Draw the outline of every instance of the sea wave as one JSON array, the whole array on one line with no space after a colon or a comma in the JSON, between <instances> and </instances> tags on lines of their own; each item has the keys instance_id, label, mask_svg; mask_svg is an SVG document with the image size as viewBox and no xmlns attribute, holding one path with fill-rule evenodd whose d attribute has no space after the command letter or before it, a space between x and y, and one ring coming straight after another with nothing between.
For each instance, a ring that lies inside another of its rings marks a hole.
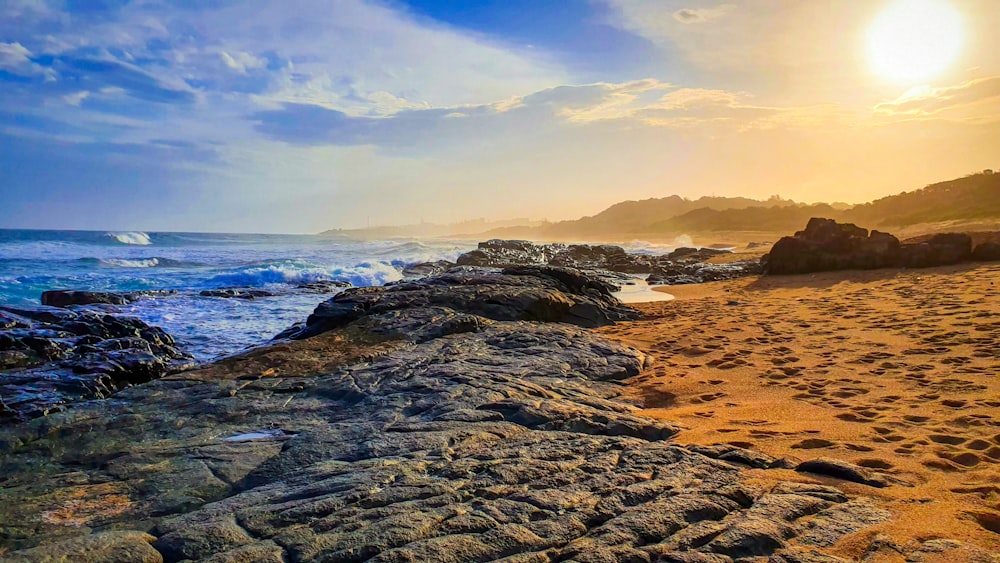
<instances>
[{"instance_id":1,"label":"sea wave","mask_svg":"<svg viewBox=\"0 0 1000 563\"><path fill-rule=\"evenodd\" d=\"M108 232L105 236L112 238L123 244L132 245L138 245L143 246L152 245L152 241L147 233L136 231L131 232Z\"/></svg>"},{"instance_id":2,"label":"sea wave","mask_svg":"<svg viewBox=\"0 0 1000 563\"><path fill-rule=\"evenodd\" d=\"M694 244L692 237L686 234L681 234L669 242L651 242L637 239L622 245L625 250L630 253L650 255L654 255L667 254L681 247L692 247L701 248Z\"/></svg>"},{"instance_id":3,"label":"sea wave","mask_svg":"<svg viewBox=\"0 0 1000 563\"><path fill-rule=\"evenodd\" d=\"M106 267L135 268L152 268L156 267L165 268L169 267L174 268L195 267L204 266L204 263L160 257L105 258L86 257L77 259L78 263L89 264Z\"/></svg>"},{"instance_id":4,"label":"sea wave","mask_svg":"<svg viewBox=\"0 0 1000 563\"><path fill-rule=\"evenodd\" d=\"M256 287L274 284L297 284L330 280L345 280L357 287L378 285L402 279L401 270L387 262L364 262L348 267L332 267L308 266L298 262L289 262L254 266L216 275L206 280L206 285L214 288L223 287Z\"/></svg>"}]
</instances>

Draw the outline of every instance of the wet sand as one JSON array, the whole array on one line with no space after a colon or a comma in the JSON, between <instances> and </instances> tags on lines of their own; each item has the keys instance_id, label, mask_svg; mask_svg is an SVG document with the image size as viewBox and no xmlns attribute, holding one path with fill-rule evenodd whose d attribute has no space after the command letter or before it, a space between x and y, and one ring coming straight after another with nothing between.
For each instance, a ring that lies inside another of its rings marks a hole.
<instances>
[{"instance_id":1,"label":"wet sand","mask_svg":"<svg viewBox=\"0 0 1000 563\"><path fill-rule=\"evenodd\" d=\"M881 499L896 517L893 521L847 537L829 552L853 560L872 550L878 533L900 543L931 538L954 538L1000 553L1000 265L967 265L921 270L889 270L743 279L692 286L664 287L676 301L634 304L647 318L600 329L601 333L655 356L654 366L631 381L630 398L649 416L677 421L688 428L675 438L678 443L707 444L728 443L774 455L804 459L833 457L886 472L913 485L882 489L784 471L781 478L832 483L847 492ZM872 561L895 561L891 549L883 548Z\"/></svg>"}]
</instances>

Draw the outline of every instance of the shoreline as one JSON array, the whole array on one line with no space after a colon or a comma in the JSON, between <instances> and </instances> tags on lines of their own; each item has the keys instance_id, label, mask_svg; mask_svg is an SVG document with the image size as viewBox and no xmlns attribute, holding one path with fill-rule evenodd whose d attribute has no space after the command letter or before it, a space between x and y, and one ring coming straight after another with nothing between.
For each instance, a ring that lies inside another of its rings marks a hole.
<instances>
[{"instance_id":1,"label":"shoreline","mask_svg":"<svg viewBox=\"0 0 1000 563\"><path fill-rule=\"evenodd\" d=\"M988 264L967 264L929 269L856 271L744 279L653 289L674 294L672 303L635 304L647 318L598 329L599 333L657 357L661 364L633 379L631 400L645 415L685 425L676 440L682 444L735 444L776 457L827 456L883 470L908 482L913 486L887 489L879 496L896 516L893 522L877 526L873 533L885 533L905 543L937 536L961 539L1000 553L1000 398L999 328L988 320L1000 310L1000 267Z\"/></svg>"},{"instance_id":2,"label":"shoreline","mask_svg":"<svg viewBox=\"0 0 1000 563\"><path fill-rule=\"evenodd\" d=\"M789 288L809 303L853 297L867 309L879 295L852 286L851 273L764 280L753 278L673 288L678 300L640 304L643 319L611 298L609 285L575 271L535 266L496 272L453 272L423 281L343 293L315 312L300 333L309 339L288 341L126 389L107 401L94 401L14 427L0 427L4 487L0 493L1 544L23 561L60 557L88 563L128 552L134 560L358 558L385 560L488 560L514 555L522 561L647 560L725 556L735 560L768 555L789 560L849 560L883 548L929 561L994 561L995 470L962 475L979 479L968 491L933 497L937 482L914 479L927 469L888 462L879 447L902 446L881 433L849 442L873 451L845 459L838 448L790 446L860 422L841 420L814 429L818 416L781 429L766 419L800 407L827 408L792 396L790 376L759 381L756 361L774 363L767 376L812 358L810 349L797 350L785 330ZM911 272L905 279L939 278L937 284L981 271L1000 277L1000 264ZM967 516L958 526L930 522L935 499L949 501L946 514ZM728 412L737 413L743 423L727 419L723 440L698 424ZM857 416L881 406L853 405L835 380L830 393ZM749 329L756 342L733 342ZM809 368L796 375L812 389ZM838 446L849 438L829 433ZM771 392L771 403L752 395ZM952 367L979 367L973 360ZM969 404L978 413L993 407ZM830 315L813 316L821 326Z\"/></svg>"}]
</instances>

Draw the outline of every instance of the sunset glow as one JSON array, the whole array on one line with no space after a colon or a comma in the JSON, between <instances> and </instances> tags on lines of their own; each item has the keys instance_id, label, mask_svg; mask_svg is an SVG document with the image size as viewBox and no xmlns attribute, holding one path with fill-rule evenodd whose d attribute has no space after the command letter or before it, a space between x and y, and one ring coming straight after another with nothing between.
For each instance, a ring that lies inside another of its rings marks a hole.
<instances>
[{"instance_id":1,"label":"sunset glow","mask_svg":"<svg viewBox=\"0 0 1000 563\"><path fill-rule=\"evenodd\" d=\"M928 80L938 76L953 64L963 45L964 33L960 16L954 8L944 0L897 0L883 11L872 24L868 36L868 51L872 68L878 75L890 80L903 83L911 83Z\"/></svg>"}]
</instances>

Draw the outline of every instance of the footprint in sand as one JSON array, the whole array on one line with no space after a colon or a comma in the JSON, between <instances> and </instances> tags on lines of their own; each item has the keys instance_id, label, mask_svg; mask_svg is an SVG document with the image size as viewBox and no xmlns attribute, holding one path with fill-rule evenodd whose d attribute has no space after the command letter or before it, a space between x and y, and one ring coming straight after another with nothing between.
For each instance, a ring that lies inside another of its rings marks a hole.
<instances>
[{"instance_id":1,"label":"footprint in sand","mask_svg":"<svg viewBox=\"0 0 1000 563\"><path fill-rule=\"evenodd\" d=\"M814 438L809 438L792 445L791 448L798 449L811 449L830 448L836 446L836 443L824 439Z\"/></svg>"}]
</instances>

